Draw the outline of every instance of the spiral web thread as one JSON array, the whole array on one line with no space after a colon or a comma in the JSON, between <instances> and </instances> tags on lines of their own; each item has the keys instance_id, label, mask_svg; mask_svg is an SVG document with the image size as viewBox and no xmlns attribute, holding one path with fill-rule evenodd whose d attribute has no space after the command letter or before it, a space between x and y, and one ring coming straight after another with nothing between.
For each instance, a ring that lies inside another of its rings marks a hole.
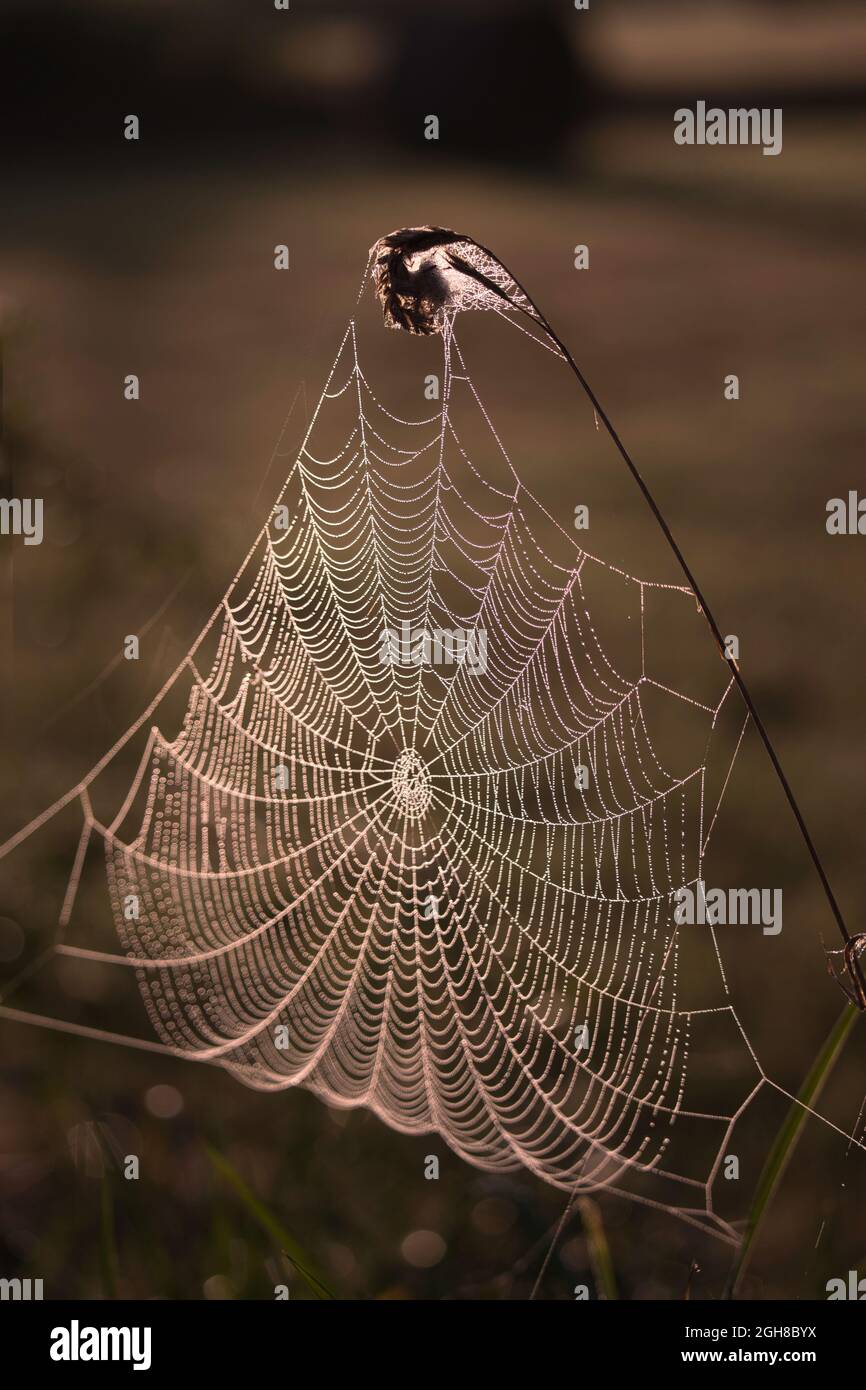
<instances>
[{"instance_id":1,"label":"spiral web thread","mask_svg":"<svg viewBox=\"0 0 866 1390\"><path fill-rule=\"evenodd\" d=\"M414 423L394 415L376 398L359 364L355 323L350 322L301 449L271 514L207 627L149 707L81 783L0 849L1 857L77 797L84 823L60 924L68 924L88 844L101 837L121 956L57 942L54 951L134 969L157 1042L2 1008L1 1015L222 1066L263 1091L301 1083L337 1106L367 1105L398 1131L438 1131L464 1158L487 1169L530 1171L574 1194L605 1187L662 1208L731 1242L735 1230L713 1211L713 1184L734 1125L761 1088L770 1085L733 1010L713 932L707 963L718 981L718 1006L688 1009L679 1002L682 932L673 922L673 894L698 880L714 817L705 813L707 757L731 678L720 664L718 701L707 705L658 681L647 660L644 617L655 596L695 607L689 590L637 579L581 550L522 485L468 374L450 315L445 324L441 409ZM727 1045L744 1049L752 1076L736 1110L706 1114L688 1096L690 1048L705 1025L728 1028ZM382 660L382 632L406 622L414 629L487 632L487 667L394 664ZM652 701L682 709L705 726L705 756L678 776L667 770L650 734ZM87 789L133 735L149 728L133 785L110 825L97 820ZM632 625L635 661L628 673L609 656L594 623L592 597L601 582L615 590ZM466 448L454 418L457 399L477 414L501 471L494 484ZM181 680L189 684L185 719L172 741L149 719ZM346 421L340 447L318 455L321 428L332 411ZM553 529L570 550L568 564L551 560L542 541ZM675 1168L677 1137L684 1136L683 1171Z\"/></svg>"}]
</instances>

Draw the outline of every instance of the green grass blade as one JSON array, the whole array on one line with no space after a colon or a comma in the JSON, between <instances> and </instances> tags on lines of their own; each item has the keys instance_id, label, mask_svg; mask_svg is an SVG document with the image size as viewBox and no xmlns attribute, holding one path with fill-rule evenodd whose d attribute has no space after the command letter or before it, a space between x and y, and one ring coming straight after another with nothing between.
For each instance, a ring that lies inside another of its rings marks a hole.
<instances>
[{"instance_id":1,"label":"green grass blade","mask_svg":"<svg viewBox=\"0 0 866 1390\"><path fill-rule=\"evenodd\" d=\"M750 1260L758 1233L768 1208L784 1174L809 1115L806 1106L813 1106L843 1049L847 1037L860 1013L852 1004L846 1004L815 1059L777 1134L758 1181L753 1198L743 1239L729 1277L725 1293L726 1299L734 1297Z\"/></svg>"},{"instance_id":2,"label":"green grass blade","mask_svg":"<svg viewBox=\"0 0 866 1390\"><path fill-rule=\"evenodd\" d=\"M270 1210L251 1190L230 1163L208 1143L206 1149L214 1169L231 1186L255 1221L273 1238L283 1252L296 1268L316 1298L322 1300L332 1300L335 1296L315 1271L307 1254Z\"/></svg>"},{"instance_id":3,"label":"green grass blade","mask_svg":"<svg viewBox=\"0 0 866 1390\"><path fill-rule=\"evenodd\" d=\"M104 1294L107 1299L116 1299L118 1286L118 1258L116 1245L114 1203L110 1172L105 1165L101 1175L100 1244L99 1248L101 1276Z\"/></svg>"},{"instance_id":4,"label":"green grass blade","mask_svg":"<svg viewBox=\"0 0 866 1390\"><path fill-rule=\"evenodd\" d=\"M115 1207L112 1170L115 1160L101 1123L94 1120L90 1133L95 1140L101 1161L100 1192L100 1209L99 1266L104 1298L116 1300L118 1291L119 1265L116 1237Z\"/></svg>"},{"instance_id":5,"label":"green grass blade","mask_svg":"<svg viewBox=\"0 0 866 1390\"><path fill-rule=\"evenodd\" d=\"M613 1301L618 1300L618 1295L613 1262L600 1210L597 1204L589 1198L580 1198L577 1203L586 1237L590 1263L599 1299Z\"/></svg>"}]
</instances>

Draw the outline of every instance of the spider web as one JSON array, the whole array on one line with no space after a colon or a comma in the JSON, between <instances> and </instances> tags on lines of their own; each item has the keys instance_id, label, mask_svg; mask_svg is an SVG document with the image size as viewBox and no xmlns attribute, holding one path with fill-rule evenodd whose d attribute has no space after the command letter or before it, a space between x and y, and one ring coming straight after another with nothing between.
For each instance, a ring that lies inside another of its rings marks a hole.
<instances>
[{"instance_id":1,"label":"spider web","mask_svg":"<svg viewBox=\"0 0 866 1390\"><path fill-rule=\"evenodd\" d=\"M374 393L359 360L355 321L349 323L300 452L267 521L207 626L149 707L81 783L2 848L3 855L75 799L84 822L60 922L67 928L88 847L100 841L121 955L58 942L53 951L133 970L156 1040L128 1037L2 1007L2 1015L223 1066L247 1085L267 1091L302 1084L336 1106L368 1106L400 1132L438 1132L460 1156L488 1170L527 1169L571 1193L607 1188L663 1208L731 1242L737 1234L713 1209L713 1185L734 1126L759 1091L769 1084L732 1005L714 932L677 927L672 910L677 889L701 881L707 844L747 725L741 721L714 781L709 763L733 681L714 653L713 695L663 679L650 658L649 630L674 615L700 623L690 589L642 580L582 549L522 484L465 365L451 312L444 319L441 403L419 421L396 416ZM460 631L486 641L484 663L383 660L383 633ZM691 1059L710 1045L741 1051L749 1080L724 1113L703 1112ZM110 823L97 818L89 788L137 733L145 744L129 791ZM171 692L185 691L186 712L173 738L151 720Z\"/></svg>"}]
</instances>

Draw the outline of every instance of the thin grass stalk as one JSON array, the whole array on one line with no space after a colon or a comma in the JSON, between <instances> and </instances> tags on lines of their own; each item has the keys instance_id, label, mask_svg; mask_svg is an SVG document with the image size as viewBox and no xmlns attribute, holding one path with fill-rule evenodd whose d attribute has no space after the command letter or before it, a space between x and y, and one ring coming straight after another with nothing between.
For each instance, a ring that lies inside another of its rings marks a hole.
<instances>
[{"instance_id":1,"label":"thin grass stalk","mask_svg":"<svg viewBox=\"0 0 866 1390\"><path fill-rule=\"evenodd\" d=\"M335 1296L315 1270L312 1261L299 1243L294 1239L274 1213L251 1190L227 1159L208 1144L206 1150L212 1165L217 1173L231 1186L251 1216L274 1240L280 1249L291 1262L316 1298L320 1300L332 1300Z\"/></svg>"},{"instance_id":2,"label":"thin grass stalk","mask_svg":"<svg viewBox=\"0 0 866 1390\"><path fill-rule=\"evenodd\" d=\"M838 1059L860 1011L851 1004L846 1004L817 1055L785 1117L766 1159L754 1193L743 1238L727 1281L725 1298L735 1298L747 1269L766 1214L795 1150L810 1113Z\"/></svg>"},{"instance_id":3,"label":"thin grass stalk","mask_svg":"<svg viewBox=\"0 0 866 1390\"><path fill-rule=\"evenodd\" d=\"M598 1298L605 1301L617 1301L618 1294L613 1261L605 1230L601 1211L597 1203L586 1196L578 1200L578 1207L584 1230L590 1262Z\"/></svg>"}]
</instances>

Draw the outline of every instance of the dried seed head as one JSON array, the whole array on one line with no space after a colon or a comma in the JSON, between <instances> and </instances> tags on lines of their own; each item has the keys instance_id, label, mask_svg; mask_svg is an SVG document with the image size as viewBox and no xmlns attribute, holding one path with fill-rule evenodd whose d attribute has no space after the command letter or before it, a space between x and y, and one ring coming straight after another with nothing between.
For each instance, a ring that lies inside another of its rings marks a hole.
<instances>
[{"instance_id":1,"label":"dried seed head","mask_svg":"<svg viewBox=\"0 0 866 1390\"><path fill-rule=\"evenodd\" d=\"M395 231L377 241L370 251L375 292L382 307L386 326L424 335L442 332L447 314L471 309L524 312L540 323L538 312L501 263L472 239L445 228L426 226Z\"/></svg>"}]
</instances>

